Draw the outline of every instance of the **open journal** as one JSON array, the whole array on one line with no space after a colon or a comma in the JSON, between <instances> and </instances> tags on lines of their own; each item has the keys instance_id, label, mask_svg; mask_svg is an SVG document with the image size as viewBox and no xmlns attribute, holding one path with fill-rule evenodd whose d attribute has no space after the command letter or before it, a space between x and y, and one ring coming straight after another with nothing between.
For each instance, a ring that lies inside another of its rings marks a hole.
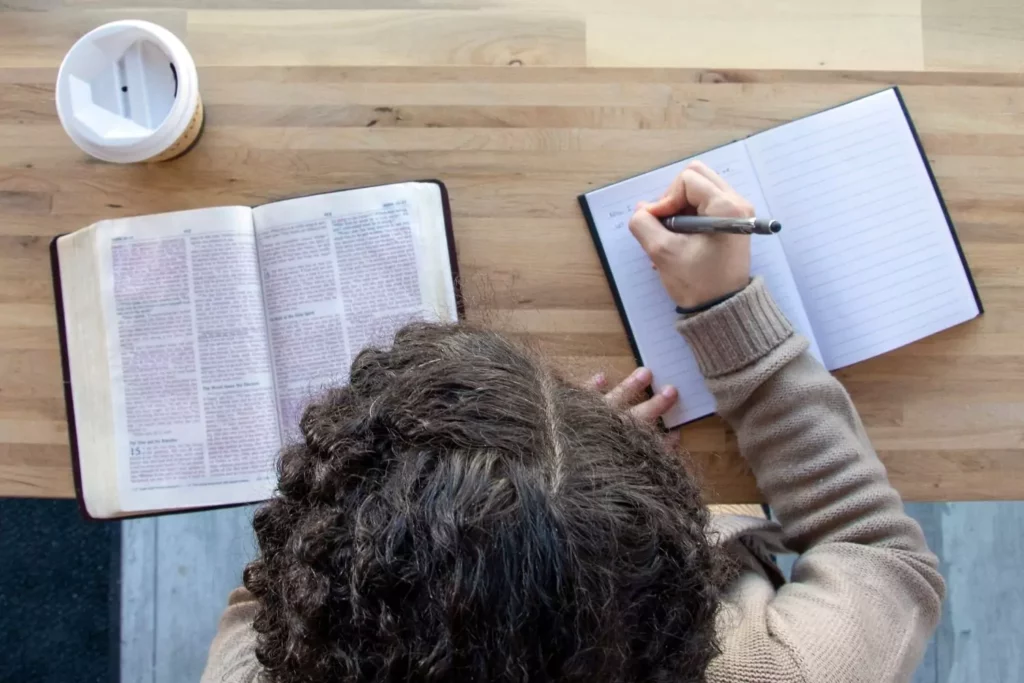
<instances>
[{"instance_id":1,"label":"open journal","mask_svg":"<svg viewBox=\"0 0 1024 683\"><path fill-rule=\"evenodd\" d=\"M275 459L282 444L295 438L304 404L326 386L345 382L352 358L368 343L387 344L397 328L413 320L456 321L458 316L455 255L446 194L440 182L421 182L358 189L282 201L258 207L223 207L105 221L53 241L52 252L76 490L84 513L96 519L253 502L268 498L276 485Z\"/></svg>"},{"instance_id":2,"label":"open journal","mask_svg":"<svg viewBox=\"0 0 1024 683\"><path fill-rule=\"evenodd\" d=\"M775 299L796 329L810 340L811 352L832 371L889 351L976 317L983 310L950 220L899 91L892 88L697 155L754 205L757 215L779 220L784 228L778 235L752 237L752 271L764 278ZM649 260L627 228L637 201L657 199L691 159L687 159L582 195L580 200L638 362L652 369L656 387L671 383L679 389L681 400L664 421L670 427L714 413L715 405L686 343L674 328L675 310Z\"/></svg>"}]
</instances>

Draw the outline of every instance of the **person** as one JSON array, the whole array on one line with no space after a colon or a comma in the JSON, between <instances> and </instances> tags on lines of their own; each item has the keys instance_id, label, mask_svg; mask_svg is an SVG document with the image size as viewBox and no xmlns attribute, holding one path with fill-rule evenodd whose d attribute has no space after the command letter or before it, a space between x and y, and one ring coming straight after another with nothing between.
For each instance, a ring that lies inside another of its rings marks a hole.
<instances>
[{"instance_id":1,"label":"person","mask_svg":"<svg viewBox=\"0 0 1024 683\"><path fill-rule=\"evenodd\" d=\"M209 654L204 681L314 683L329 681L655 683L702 681L885 681L909 679L939 618L944 584L918 525L906 515L844 389L811 355L758 278L750 279L750 237L677 235L664 230L656 217L687 211L720 216L751 216L752 207L707 166L690 163L659 202L640 206L629 225L674 301L686 312L677 322L776 519L712 515L702 501L698 482L651 421L677 400L671 389L625 410L625 404L652 380L642 368L606 397L564 379L528 349L494 332L463 326L411 325L398 332L390 349L367 348L353 361L348 386L336 388L308 407L300 423L303 440L282 451L278 493L254 515L259 554L244 572L244 587L232 593ZM787 583L772 556L783 551L799 554Z\"/></svg>"}]
</instances>

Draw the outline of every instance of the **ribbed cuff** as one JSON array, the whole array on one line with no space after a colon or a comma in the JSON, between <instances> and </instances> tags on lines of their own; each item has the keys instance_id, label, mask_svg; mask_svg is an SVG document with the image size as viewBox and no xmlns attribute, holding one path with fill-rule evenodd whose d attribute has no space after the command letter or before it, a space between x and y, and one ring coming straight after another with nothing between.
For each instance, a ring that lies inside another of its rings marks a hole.
<instances>
[{"instance_id":1,"label":"ribbed cuff","mask_svg":"<svg viewBox=\"0 0 1024 683\"><path fill-rule=\"evenodd\" d=\"M770 295L762 278L756 276L744 290L722 303L696 315L679 319L676 324L677 329L686 339L694 353L701 371L705 378L718 377L732 373L757 362L793 334L792 327Z\"/></svg>"}]
</instances>

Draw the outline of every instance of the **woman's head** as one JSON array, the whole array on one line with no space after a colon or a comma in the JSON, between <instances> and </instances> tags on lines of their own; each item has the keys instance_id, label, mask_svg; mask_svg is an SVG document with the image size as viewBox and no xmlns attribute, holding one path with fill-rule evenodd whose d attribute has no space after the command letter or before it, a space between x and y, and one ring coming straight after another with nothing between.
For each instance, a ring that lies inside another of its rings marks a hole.
<instances>
[{"instance_id":1,"label":"woman's head","mask_svg":"<svg viewBox=\"0 0 1024 683\"><path fill-rule=\"evenodd\" d=\"M259 635L257 653L272 681L434 682L575 681L582 683L702 681L707 662L716 652L714 621L721 582L719 556L705 537L708 514L678 455L666 451L657 432L608 407L599 395L561 380L532 354L499 334L465 327L416 324L399 331L390 350L366 349L353 363L348 386L332 390L308 408L301 422L303 440L281 453L279 494L257 512L254 524L261 554L245 571L245 584L260 601L254 626Z\"/></svg>"}]
</instances>

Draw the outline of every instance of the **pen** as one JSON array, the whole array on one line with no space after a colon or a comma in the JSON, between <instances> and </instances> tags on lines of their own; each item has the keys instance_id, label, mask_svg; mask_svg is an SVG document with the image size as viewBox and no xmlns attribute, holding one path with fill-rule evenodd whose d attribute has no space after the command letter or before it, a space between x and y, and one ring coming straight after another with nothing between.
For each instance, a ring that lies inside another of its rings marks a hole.
<instances>
[{"instance_id":1,"label":"pen","mask_svg":"<svg viewBox=\"0 0 1024 683\"><path fill-rule=\"evenodd\" d=\"M747 234L756 234L771 235L779 232L782 226L778 221L758 218L735 218L685 215L678 215L660 219L661 223L669 230L676 233L691 234L718 233Z\"/></svg>"}]
</instances>

